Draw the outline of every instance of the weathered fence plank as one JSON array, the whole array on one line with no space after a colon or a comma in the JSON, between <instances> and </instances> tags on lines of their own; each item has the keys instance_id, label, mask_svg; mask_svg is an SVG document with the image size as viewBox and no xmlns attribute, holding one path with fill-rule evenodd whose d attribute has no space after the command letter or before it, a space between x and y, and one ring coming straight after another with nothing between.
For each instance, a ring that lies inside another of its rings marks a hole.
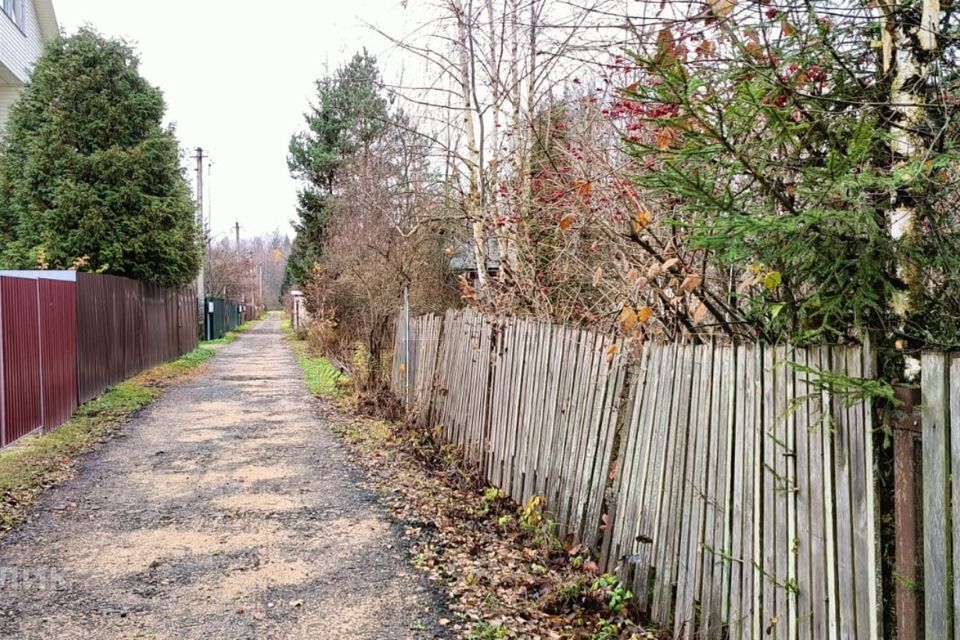
<instances>
[{"instance_id":1,"label":"weathered fence plank","mask_svg":"<svg viewBox=\"0 0 960 640\"><path fill-rule=\"evenodd\" d=\"M922 391L923 466L924 554L925 634L931 638L949 638L952 634L952 614L949 596L950 580L948 573L950 554L948 519L949 515L949 417L948 379L947 356L939 353L924 353L922 360L923 379Z\"/></svg>"}]
</instances>

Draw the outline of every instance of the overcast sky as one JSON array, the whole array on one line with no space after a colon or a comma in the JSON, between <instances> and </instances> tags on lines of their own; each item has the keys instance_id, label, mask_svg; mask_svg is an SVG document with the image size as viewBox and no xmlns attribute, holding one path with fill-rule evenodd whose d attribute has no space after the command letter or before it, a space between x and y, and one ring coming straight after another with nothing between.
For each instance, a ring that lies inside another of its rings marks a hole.
<instances>
[{"instance_id":1,"label":"overcast sky","mask_svg":"<svg viewBox=\"0 0 960 640\"><path fill-rule=\"evenodd\" d=\"M294 216L297 184L287 174L286 151L291 134L302 126L302 117L314 92L313 82L327 70L336 68L364 46L380 58L390 51L385 40L362 25L373 22L395 33L414 19L393 0L275 0L271 2L224 0L193 0L181 4L146 2L138 0L53 0L61 27L68 35L87 22L105 35L122 37L135 44L141 58L141 73L164 92L168 107L167 120L176 124L181 146L191 151L201 145L213 158L210 199L214 239L232 232L234 221L239 221L244 238L280 229L291 234L289 222Z\"/></svg>"}]
</instances>

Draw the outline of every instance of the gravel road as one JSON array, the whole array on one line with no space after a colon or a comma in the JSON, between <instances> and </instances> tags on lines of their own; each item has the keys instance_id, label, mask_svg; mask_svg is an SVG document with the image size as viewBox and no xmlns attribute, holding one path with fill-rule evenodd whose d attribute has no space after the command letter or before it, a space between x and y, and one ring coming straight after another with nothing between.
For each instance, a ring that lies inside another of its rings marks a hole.
<instances>
[{"instance_id":1,"label":"gravel road","mask_svg":"<svg viewBox=\"0 0 960 640\"><path fill-rule=\"evenodd\" d=\"M170 388L163 397L128 425L123 434L85 457L75 478L41 498L27 521L0 540L0 638L58 638L280 639L403 639L444 637L437 625L442 605L429 582L408 566L403 540L387 514L361 485L344 449L319 418L316 402L309 396L293 354L281 338L279 317L275 314L219 352L200 376Z\"/></svg>"}]
</instances>

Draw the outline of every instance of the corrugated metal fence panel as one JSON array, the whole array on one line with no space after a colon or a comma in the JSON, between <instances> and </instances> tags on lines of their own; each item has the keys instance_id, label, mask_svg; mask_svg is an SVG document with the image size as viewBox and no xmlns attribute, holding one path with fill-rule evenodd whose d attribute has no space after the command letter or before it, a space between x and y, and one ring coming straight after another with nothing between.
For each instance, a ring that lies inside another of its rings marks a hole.
<instances>
[{"instance_id":1,"label":"corrugated metal fence panel","mask_svg":"<svg viewBox=\"0 0 960 640\"><path fill-rule=\"evenodd\" d=\"M143 296L141 283L123 278L96 274L78 274L77 294L79 398L81 403L96 397L108 387L136 374L142 370L143 320Z\"/></svg>"},{"instance_id":2,"label":"corrugated metal fence panel","mask_svg":"<svg viewBox=\"0 0 960 640\"><path fill-rule=\"evenodd\" d=\"M96 397L121 375L115 371L116 365L110 346L111 339L118 331L115 291L111 288L109 279L97 277L91 274L79 274L77 288L78 337L78 372L79 400L82 404Z\"/></svg>"},{"instance_id":3,"label":"corrugated metal fence panel","mask_svg":"<svg viewBox=\"0 0 960 640\"><path fill-rule=\"evenodd\" d=\"M143 368L149 368L177 357L179 348L178 340L177 295L175 291L151 285L143 285L144 294L143 305L144 314L143 323L144 332L143 347Z\"/></svg>"},{"instance_id":4,"label":"corrugated metal fence panel","mask_svg":"<svg viewBox=\"0 0 960 640\"><path fill-rule=\"evenodd\" d=\"M198 337L197 332L198 320L197 316L198 308L195 288L187 288L178 292L178 345L180 354L185 354L197 348L198 344Z\"/></svg>"},{"instance_id":5,"label":"corrugated metal fence panel","mask_svg":"<svg viewBox=\"0 0 960 640\"><path fill-rule=\"evenodd\" d=\"M44 428L50 430L66 422L76 409L78 401L76 287L74 282L51 280L42 277L38 282L41 336L40 354L42 375Z\"/></svg>"},{"instance_id":6,"label":"corrugated metal fence panel","mask_svg":"<svg viewBox=\"0 0 960 640\"><path fill-rule=\"evenodd\" d=\"M196 348L198 339L196 333L197 307L194 289L164 289L124 278L94 274L36 272L0 272L0 447L42 426L51 429L67 421L79 403L92 399L108 388L148 368L177 357Z\"/></svg>"},{"instance_id":7,"label":"corrugated metal fence panel","mask_svg":"<svg viewBox=\"0 0 960 640\"><path fill-rule=\"evenodd\" d=\"M42 426L41 383L39 354L40 344L40 331L37 304L38 288L36 280L13 277L0 277L0 333L3 337L2 363L3 371L3 422L0 426L0 446L4 446Z\"/></svg>"}]
</instances>

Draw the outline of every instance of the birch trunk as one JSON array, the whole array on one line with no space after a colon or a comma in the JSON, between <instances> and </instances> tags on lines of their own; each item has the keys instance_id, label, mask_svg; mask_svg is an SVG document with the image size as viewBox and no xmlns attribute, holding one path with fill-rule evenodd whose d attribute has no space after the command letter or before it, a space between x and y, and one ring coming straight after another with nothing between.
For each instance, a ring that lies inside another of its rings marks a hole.
<instances>
[{"instance_id":1,"label":"birch trunk","mask_svg":"<svg viewBox=\"0 0 960 640\"><path fill-rule=\"evenodd\" d=\"M501 121L501 111L503 103L503 90L500 80L501 59L498 53L497 16L492 0L485 0L485 6L488 17L488 59L487 63L489 88L491 93L492 128L490 136L490 157L486 175L492 192L489 198L490 217L496 225L497 244L501 270L501 278L503 277L505 258L509 253L510 231L502 215L500 204L501 164L500 133Z\"/></svg>"},{"instance_id":2,"label":"birch trunk","mask_svg":"<svg viewBox=\"0 0 960 640\"><path fill-rule=\"evenodd\" d=\"M527 146L524 142L521 114L522 104L520 73L520 58L519 37L520 29L519 0L511 0L511 50L510 95L512 110L512 135L513 141L512 162L515 181L521 189L524 180L525 156ZM516 274L518 263L515 232L515 222L511 221L507 234L509 238L506 249L506 259L511 271ZM523 200L522 193L518 192L511 195L514 206L515 216L521 220L526 218L528 202Z\"/></svg>"},{"instance_id":3,"label":"birch trunk","mask_svg":"<svg viewBox=\"0 0 960 640\"><path fill-rule=\"evenodd\" d=\"M472 234L474 255L478 276L478 295L485 296L488 286L487 263L487 244L484 214L481 198L480 151L474 118L475 112L473 85L474 79L472 72L469 46L472 15L468 16L459 0L450 4L457 18L460 81L463 104L463 120L467 149L467 164L468 190L466 208L467 217L472 226Z\"/></svg>"},{"instance_id":4,"label":"birch trunk","mask_svg":"<svg viewBox=\"0 0 960 640\"><path fill-rule=\"evenodd\" d=\"M935 130L930 105L936 98L933 85L934 61L937 57L940 13L940 0L923 0L919 6L893 1L881 3L881 37L883 74L890 82L889 98L891 105L890 148L893 161L892 170L895 174L921 162L932 144ZM905 257L904 250L916 241L918 216L916 200L911 192L914 185L908 183L899 186L893 195L887 221L889 232L898 253L897 274L904 284L903 289L894 293L891 308L899 320L902 329L908 316L917 310L918 302L923 298L923 282L918 269ZM908 379L915 378L919 371L919 360L908 357L905 366ZM902 175L909 175L914 172L907 170Z\"/></svg>"}]
</instances>

